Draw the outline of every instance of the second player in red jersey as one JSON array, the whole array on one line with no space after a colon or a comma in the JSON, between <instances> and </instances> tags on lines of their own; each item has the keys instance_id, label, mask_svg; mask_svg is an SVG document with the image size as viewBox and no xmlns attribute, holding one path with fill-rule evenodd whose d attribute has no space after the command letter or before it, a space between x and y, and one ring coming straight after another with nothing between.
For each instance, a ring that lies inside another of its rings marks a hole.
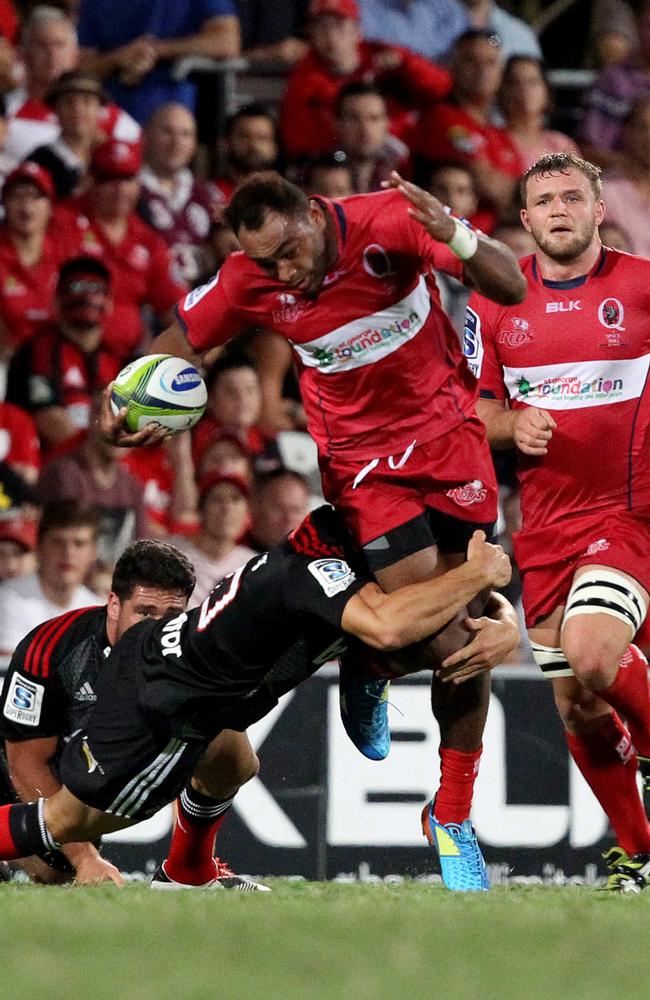
<instances>
[{"instance_id":1,"label":"second player in red jersey","mask_svg":"<svg viewBox=\"0 0 650 1000\"><path fill-rule=\"evenodd\" d=\"M650 586L650 470L646 459L650 429L650 396L646 387L650 361L650 261L602 247L597 228L605 215L598 168L571 154L548 154L527 170L522 183L522 221L537 243L536 253L522 263L530 294L519 307L499 307L478 297L469 300L464 350L481 383L480 413L494 447L518 447L523 527L514 544L522 576L524 608L535 659L550 679L573 757L609 817L622 849L610 855L609 888L619 891L650 884L650 829L636 786L636 756L650 784L650 692L645 658L631 642L646 616Z\"/></svg>"}]
</instances>

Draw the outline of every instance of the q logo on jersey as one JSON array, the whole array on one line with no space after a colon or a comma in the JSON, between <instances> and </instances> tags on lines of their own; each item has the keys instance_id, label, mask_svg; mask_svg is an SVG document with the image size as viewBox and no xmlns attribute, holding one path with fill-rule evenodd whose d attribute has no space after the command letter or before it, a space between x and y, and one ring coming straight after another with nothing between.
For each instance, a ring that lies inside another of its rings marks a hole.
<instances>
[{"instance_id":1,"label":"q logo on jersey","mask_svg":"<svg viewBox=\"0 0 650 1000\"><path fill-rule=\"evenodd\" d=\"M355 574L347 563L340 559L320 559L309 563L308 568L327 596L331 597L346 590L355 579Z\"/></svg>"},{"instance_id":2,"label":"q logo on jersey","mask_svg":"<svg viewBox=\"0 0 650 1000\"><path fill-rule=\"evenodd\" d=\"M598 310L598 317L601 324L606 328L621 331L625 331L624 323L624 308L622 302L616 298L611 297L604 300L600 303Z\"/></svg>"}]
</instances>

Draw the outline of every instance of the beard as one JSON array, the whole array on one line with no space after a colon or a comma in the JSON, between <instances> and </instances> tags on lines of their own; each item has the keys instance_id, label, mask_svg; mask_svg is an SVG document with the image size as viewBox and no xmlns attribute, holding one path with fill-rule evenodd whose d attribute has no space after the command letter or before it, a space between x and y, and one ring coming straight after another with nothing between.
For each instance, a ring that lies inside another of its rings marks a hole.
<instances>
[{"instance_id":1,"label":"beard","mask_svg":"<svg viewBox=\"0 0 650 1000\"><path fill-rule=\"evenodd\" d=\"M551 235L545 236L540 233L532 232L533 238L542 251L551 259L559 263L567 263L578 258L588 249L592 242L596 231L595 223L591 223L580 231L574 233L570 238L561 240Z\"/></svg>"}]
</instances>

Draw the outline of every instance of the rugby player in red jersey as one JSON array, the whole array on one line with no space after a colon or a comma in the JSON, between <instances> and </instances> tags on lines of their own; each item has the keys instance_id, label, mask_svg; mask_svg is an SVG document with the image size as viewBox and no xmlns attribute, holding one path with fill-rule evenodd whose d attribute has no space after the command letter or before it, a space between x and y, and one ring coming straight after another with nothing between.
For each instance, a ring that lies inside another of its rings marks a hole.
<instances>
[{"instance_id":1,"label":"rugby player in red jersey","mask_svg":"<svg viewBox=\"0 0 650 1000\"><path fill-rule=\"evenodd\" d=\"M650 693L646 659L631 642L646 617L650 587L650 467L647 456L650 427L650 395L646 389L650 360L650 261L601 246L598 227L604 216L599 168L571 154L542 156L525 174L521 184L523 225L536 241L536 252L521 263L529 287L525 304L503 308L476 296L469 301L464 351L480 380L479 412L493 447L518 447L523 527L515 541L515 554L522 574L524 608L535 659L551 682L570 752L608 816L620 845L604 855L611 871L607 888L632 892L650 884L650 829L636 785L637 762L650 785Z\"/></svg>"},{"instance_id":2,"label":"rugby player in red jersey","mask_svg":"<svg viewBox=\"0 0 650 1000\"><path fill-rule=\"evenodd\" d=\"M338 510L384 591L433 577L462 562L471 533L477 527L489 528L496 517L496 483L484 431L475 413L475 386L452 328L441 307L432 271L441 269L504 304L519 303L525 294L525 283L512 252L453 218L437 199L393 173L389 190L338 201L308 197L276 174L257 174L239 187L225 213L244 251L230 255L213 281L189 294L177 307L178 322L156 339L153 350L192 358L231 339L249 325L271 329L292 343L310 432L318 445L324 495ZM485 673L457 686L434 679L432 701L441 732L441 786L436 797L436 815L425 808L424 828L436 846L439 827L445 826L444 845L457 835L469 815L489 694L489 677ZM349 734L365 755L381 759L388 751L384 682L359 682L346 671L342 676L343 719ZM127 436L106 410L106 431L115 443L145 443L149 432ZM470 847L475 859L479 848L472 833ZM459 647L467 641L466 631L456 639Z\"/></svg>"}]
</instances>

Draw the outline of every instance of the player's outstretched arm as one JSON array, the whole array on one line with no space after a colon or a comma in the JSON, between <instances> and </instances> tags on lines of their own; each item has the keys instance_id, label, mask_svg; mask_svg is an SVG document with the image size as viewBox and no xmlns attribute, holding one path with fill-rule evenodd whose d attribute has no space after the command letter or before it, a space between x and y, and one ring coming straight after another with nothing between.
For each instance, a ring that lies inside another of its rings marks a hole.
<instances>
[{"instance_id":1,"label":"player's outstretched arm","mask_svg":"<svg viewBox=\"0 0 650 1000\"><path fill-rule=\"evenodd\" d=\"M476 530L469 544L466 563L434 579L401 588L387 595L374 583L368 584L349 600L345 607L342 618L342 628L374 648L385 650L396 649L428 637L446 625L481 590L504 586L509 582L511 574L510 561L500 546L487 543L484 532Z\"/></svg>"},{"instance_id":2,"label":"player's outstretched arm","mask_svg":"<svg viewBox=\"0 0 650 1000\"><path fill-rule=\"evenodd\" d=\"M499 593L491 592L484 615L479 618L465 618L464 625L474 636L469 643L446 658L436 674L442 681L459 684L479 674L490 670L502 663L507 655L517 646L521 638L517 614L511 603Z\"/></svg>"},{"instance_id":3,"label":"player's outstretched arm","mask_svg":"<svg viewBox=\"0 0 650 1000\"><path fill-rule=\"evenodd\" d=\"M446 244L464 263L466 284L499 304L510 305L522 302L526 295L527 285L514 253L502 243L479 234L451 216L443 204L428 192L401 177L397 172L393 171L387 185L399 191L410 204L409 214L422 225L433 239Z\"/></svg>"}]
</instances>

